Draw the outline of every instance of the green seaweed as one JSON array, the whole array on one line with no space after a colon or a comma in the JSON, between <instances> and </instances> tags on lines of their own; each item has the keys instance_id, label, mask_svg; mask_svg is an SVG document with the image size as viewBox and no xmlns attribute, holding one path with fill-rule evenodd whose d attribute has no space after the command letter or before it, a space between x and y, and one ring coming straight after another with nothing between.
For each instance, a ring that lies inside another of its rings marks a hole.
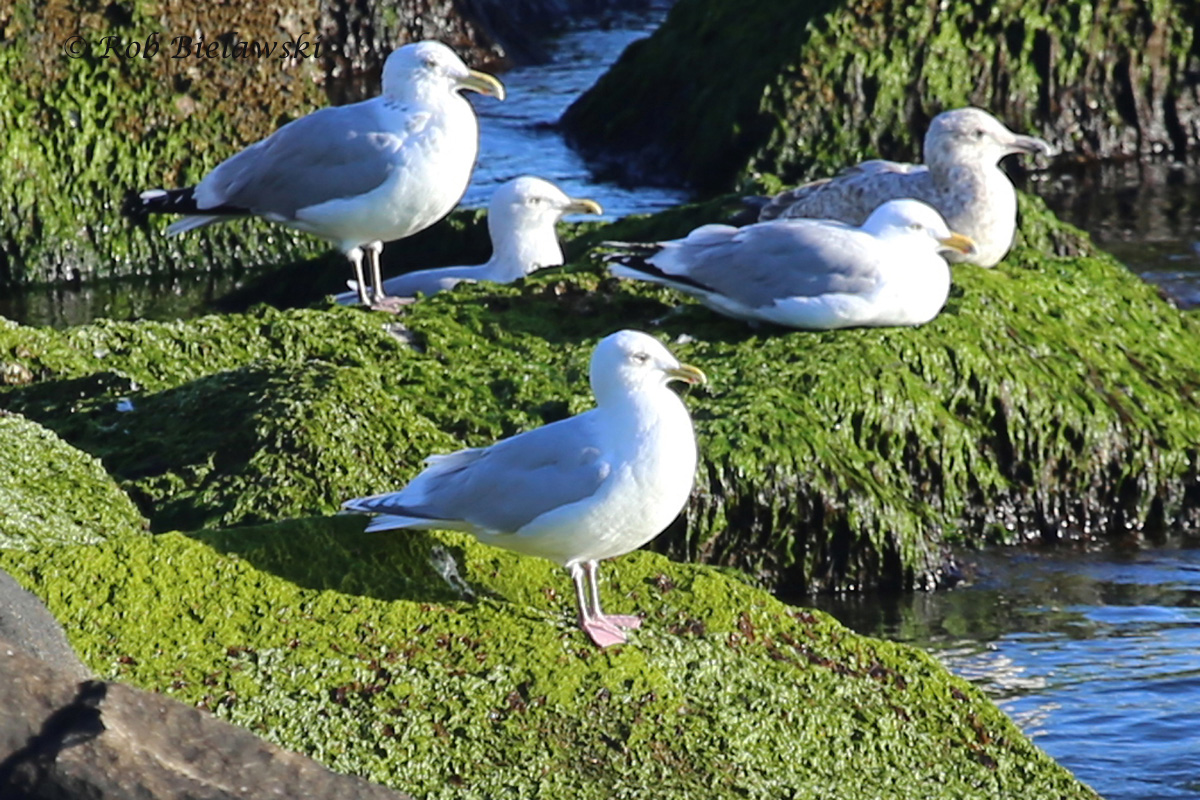
<instances>
[{"instance_id":1,"label":"green seaweed","mask_svg":"<svg viewBox=\"0 0 1200 800\"><path fill-rule=\"evenodd\" d=\"M288 40L279 10L268 4L257 10L198 9L183 30L165 30L157 5L138 1L105 8L86 3L36 4L17 13L0 48L0 227L0 284L21 284L249 266L310 257L329 248L314 238L253 220L219 227L201 235L165 238L163 219L143 223L123 212L123 204L130 191L192 184L224 158L290 119L325 103L317 80L315 59L301 60L176 57L180 48L170 40L198 29L251 39ZM290 9L299 18L317 19L316 4ZM159 34L159 52L146 58L152 35Z\"/></svg>"},{"instance_id":2,"label":"green seaweed","mask_svg":"<svg viewBox=\"0 0 1200 800\"><path fill-rule=\"evenodd\" d=\"M713 382L689 395L702 455L697 485L685 516L653 545L678 558L739 567L761 582L786 591L937 584L945 545L1136 534L1157 539L1194 521L1200 444L1200 319L1178 311L1104 254L1053 256L1050 252L1094 252L1085 235L1056 221L1039 203L1022 198L1022 243L997 270L955 267L955 286L945 312L925 327L813 333L749 327L711 312L668 290L603 276L594 260L577 261L511 286L464 286L417 303L398 318L339 307L284 311L260 307L246 313L171 323L103 322L62 331L0 325L0 360L28 373L32 382L0 388L0 407L25 414L101 460L158 530L235 525L335 510L345 498L395 488L417 473L426 454L484 444L591 407L585 369L596 340L622 326L655 329L681 357L705 368ZM694 210L580 230L580 241L640 236L692 224Z\"/></svg>"},{"instance_id":3,"label":"green seaweed","mask_svg":"<svg viewBox=\"0 0 1200 800\"><path fill-rule=\"evenodd\" d=\"M866 158L916 159L928 120L944 109L972 105L988 108L1015 129L1052 136L1067 151L1110 157L1171 147L1178 153L1196 145L1196 136L1172 117L1186 115L1187 75L1200 47L1191 22L1198 14L1195 0L1048 4L1018 0L990 4L899 0L849 0L841 3L783 2L742 5L710 0L678 0L659 30L627 49L609 71L568 109L562 122L569 137L596 158L655 182L679 182L708 191L761 191L824 176Z\"/></svg>"},{"instance_id":4,"label":"green seaweed","mask_svg":"<svg viewBox=\"0 0 1200 800\"><path fill-rule=\"evenodd\" d=\"M45 545L97 543L110 537L142 531L147 524L130 499L94 458L70 446L53 433L21 416L0 412L0 493L0 548L34 548Z\"/></svg>"},{"instance_id":5,"label":"green seaweed","mask_svg":"<svg viewBox=\"0 0 1200 800\"><path fill-rule=\"evenodd\" d=\"M1096 797L1031 743L980 692L914 648L860 637L821 613L795 609L708 567L672 564L660 555L637 552L605 566L603 589L612 609L646 616L631 644L599 652L577 630L566 572L544 561L477 545L469 536L438 533L363 534L361 517L299 519L256 528L118 539L91 547L47 547L38 553L0 552L0 564L46 601L87 664L101 676L133 683L199 706L332 767L427 798L568 795L576 797L827 797L833 785L839 797Z\"/></svg>"}]
</instances>

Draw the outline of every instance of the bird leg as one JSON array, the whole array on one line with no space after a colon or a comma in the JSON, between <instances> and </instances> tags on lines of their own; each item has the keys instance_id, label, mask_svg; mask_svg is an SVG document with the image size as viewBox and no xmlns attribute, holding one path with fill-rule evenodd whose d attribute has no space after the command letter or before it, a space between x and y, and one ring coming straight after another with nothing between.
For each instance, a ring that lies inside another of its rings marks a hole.
<instances>
[{"instance_id":1,"label":"bird leg","mask_svg":"<svg viewBox=\"0 0 1200 800\"><path fill-rule=\"evenodd\" d=\"M370 306L370 299L366 290L367 285L364 276L362 261L363 257L363 250L357 246L344 252L351 262L354 269L356 278L356 287L359 297L360 303L365 306Z\"/></svg>"},{"instance_id":2,"label":"bird leg","mask_svg":"<svg viewBox=\"0 0 1200 800\"><path fill-rule=\"evenodd\" d=\"M587 588L585 588L585 569L576 563L569 566L571 578L574 584L579 614L580 627L585 631L596 645L603 647L623 643L627 641L625 634L614 624L610 622L602 616L598 617L589 607L590 602Z\"/></svg>"},{"instance_id":3,"label":"bird leg","mask_svg":"<svg viewBox=\"0 0 1200 800\"><path fill-rule=\"evenodd\" d=\"M386 295L383 285L381 273L380 255L383 246L381 241L374 241L366 244L365 249L371 268L373 298L375 302L380 302L384 300Z\"/></svg>"},{"instance_id":4,"label":"bird leg","mask_svg":"<svg viewBox=\"0 0 1200 800\"><path fill-rule=\"evenodd\" d=\"M594 559L583 563L583 570L590 590L592 614L595 619L602 620L621 629L635 629L641 627L642 621L640 617L628 615L608 615L603 613L600 600L597 575L598 571L598 563Z\"/></svg>"},{"instance_id":5,"label":"bird leg","mask_svg":"<svg viewBox=\"0 0 1200 800\"><path fill-rule=\"evenodd\" d=\"M386 295L381 274L380 255L383 248L382 242L375 241L365 245L366 254L371 267L373 299L368 305L373 310L389 311L396 314L403 306L413 302L413 298L390 297Z\"/></svg>"}]
</instances>

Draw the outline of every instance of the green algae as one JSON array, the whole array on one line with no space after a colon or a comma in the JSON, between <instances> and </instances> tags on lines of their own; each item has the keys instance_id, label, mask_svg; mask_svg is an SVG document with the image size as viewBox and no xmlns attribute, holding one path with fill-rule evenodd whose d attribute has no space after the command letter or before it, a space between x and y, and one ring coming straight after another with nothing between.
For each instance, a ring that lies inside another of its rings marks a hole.
<instances>
[{"instance_id":1,"label":"green algae","mask_svg":"<svg viewBox=\"0 0 1200 800\"><path fill-rule=\"evenodd\" d=\"M14 19L0 48L0 228L0 285L152 274L298 259L328 248L313 238L258 222L240 222L206 231L203 236L164 237L162 219L144 225L123 215L122 205L129 191L193 183L224 158L290 119L324 104L314 59L302 60L179 57L171 38L196 31L236 32L245 39L286 40L292 35L278 9L268 4L257 10L196 7L182 31L166 31L156 3L133 2L105 8L83 3L37 3ZM291 9L298 19L317 19L316 4ZM159 53L145 58L153 33L159 35ZM125 57L137 44L138 56Z\"/></svg>"},{"instance_id":2,"label":"green algae","mask_svg":"<svg viewBox=\"0 0 1200 800\"><path fill-rule=\"evenodd\" d=\"M1200 438L1200 319L1176 311L1154 291L1030 198L1022 198L1020 243L997 270L955 268L955 288L943 314L923 328L812 333L750 327L714 314L665 289L603 277L595 261L578 261L511 286L465 286L417 303L398 319L341 307L285 311L259 307L248 313L170 323L98 323L62 331L0 325L0 359L32 381L0 388L0 407L23 413L100 460L158 530L229 526L332 511L346 498L397 487L417 473L426 454L484 444L591 407L585 369L596 340L619 327L658 328L681 358L702 366L713 380L686 399L696 421L702 461L688 513L653 545L679 558L739 567L763 583L788 591L933 584L939 580L944 545L1096 536L1130 532L1156 538L1196 520ZM678 234L725 202L580 230L575 248L592 241Z\"/></svg>"},{"instance_id":3,"label":"green algae","mask_svg":"<svg viewBox=\"0 0 1200 800\"><path fill-rule=\"evenodd\" d=\"M97 543L113 536L141 532L147 524L128 497L94 458L72 447L51 432L20 416L0 412L0 538L0 548L33 549L46 545Z\"/></svg>"},{"instance_id":4,"label":"green algae","mask_svg":"<svg viewBox=\"0 0 1200 800\"><path fill-rule=\"evenodd\" d=\"M612 609L646 615L630 645L598 652L575 627L569 581L557 566L476 544L467 536L436 533L363 534L361 518L305 519L237 530L124 538L89 547L46 547L40 553L0 552L0 564L46 601L91 669L193 703L334 768L426 797L570 796L827 797L832 785L840 797L1096 797L1033 745L981 693L914 648L859 637L823 614L789 607L708 567L673 564L657 554L636 553L605 565L603 591Z\"/></svg>"},{"instance_id":5,"label":"green algae","mask_svg":"<svg viewBox=\"0 0 1200 800\"><path fill-rule=\"evenodd\" d=\"M1020 0L992 3L853 0L842 3L778 2L745 6L710 0L679 0L656 33L626 50L616 64L564 114L567 134L588 152L644 179L683 183L708 190L771 188L829 174L865 158L915 159L928 120L944 109L976 104L994 112L1013 128L1049 136L1065 150L1103 158L1171 149L1178 154L1197 144L1195 132L1186 127L1189 65L1200 50L1192 23L1198 11L1195 1L1047 5Z\"/></svg>"}]
</instances>

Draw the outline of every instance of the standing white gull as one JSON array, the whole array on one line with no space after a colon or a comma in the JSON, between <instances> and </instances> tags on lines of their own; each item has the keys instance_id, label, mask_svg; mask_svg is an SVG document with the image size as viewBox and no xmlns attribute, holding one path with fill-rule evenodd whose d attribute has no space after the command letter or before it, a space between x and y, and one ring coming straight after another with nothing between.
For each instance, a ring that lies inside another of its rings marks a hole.
<instances>
[{"instance_id":1,"label":"standing white gull","mask_svg":"<svg viewBox=\"0 0 1200 800\"><path fill-rule=\"evenodd\" d=\"M489 204L487 222L493 250L491 258L481 266L452 266L411 272L385 280L383 286L389 296L403 298L413 297L419 293L429 296L464 281L474 282L484 280L499 283L511 283L543 268L561 265L564 260L555 225L568 213L603 214L601 206L591 199L570 197L551 182L532 176L521 176L507 182L496 189ZM353 291L336 295L336 302L351 304L358 300L357 292Z\"/></svg>"},{"instance_id":2,"label":"standing white gull","mask_svg":"<svg viewBox=\"0 0 1200 800\"><path fill-rule=\"evenodd\" d=\"M256 215L331 241L352 261L362 303L387 306L378 263L383 242L407 237L435 223L452 210L466 190L477 157L479 133L477 117L460 90L471 90L504 99L504 87L492 75L468 69L454 52L440 42L426 41L405 45L388 56L383 70L381 95L358 103L320 109L281 127L271 135L225 160L192 188L144 191L140 196L146 212L189 214L166 229L173 234L238 217ZM373 297L368 295L362 265L364 251L371 265Z\"/></svg>"},{"instance_id":3,"label":"standing white gull","mask_svg":"<svg viewBox=\"0 0 1200 800\"><path fill-rule=\"evenodd\" d=\"M581 628L601 647L627 641L623 630L641 625L637 616L606 615L601 608L596 574L599 560L626 554L653 539L680 513L690 494L698 457L691 419L681 399L667 385L673 379L695 384L706 379L700 369L678 362L660 342L645 334L625 329L598 342L589 365L596 408L489 445L427 458L428 467L399 492L349 500L343 509L378 514L366 527L367 532L401 528L459 530L471 533L481 542L525 554L543 557L567 567L574 584Z\"/></svg>"},{"instance_id":4,"label":"standing white gull","mask_svg":"<svg viewBox=\"0 0 1200 800\"><path fill-rule=\"evenodd\" d=\"M969 255L972 247L971 239L950 231L938 212L917 200L904 199L885 202L858 228L832 220L782 219L745 226L705 225L678 240L649 244L607 243L623 251L604 256L614 275L662 284L692 295L717 312L750 322L767 322L797 328L826 330L858 326L893 326L920 325L934 318L945 304L950 285L950 269L940 253L950 250Z\"/></svg>"},{"instance_id":5,"label":"standing white gull","mask_svg":"<svg viewBox=\"0 0 1200 800\"><path fill-rule=\"evenodd\" d=\"M836 177L815 181L774 196L760 211L759 222L794 217L838 220L858 226L884 201L907 197L921 200L938 210L951 228L975 241L975 251L969 255L951 254L949 259L991 268L1007 254L1015 237L1017 204L1015 188L997 163L1005 156L1018 153L1053 155L1051 145L1039 138L1016 134L987 112L977 108L963 108L940 113L932 121L924 139L924 165L905 164L877 159L849 167Z\"/></svg>"}]
</instances>

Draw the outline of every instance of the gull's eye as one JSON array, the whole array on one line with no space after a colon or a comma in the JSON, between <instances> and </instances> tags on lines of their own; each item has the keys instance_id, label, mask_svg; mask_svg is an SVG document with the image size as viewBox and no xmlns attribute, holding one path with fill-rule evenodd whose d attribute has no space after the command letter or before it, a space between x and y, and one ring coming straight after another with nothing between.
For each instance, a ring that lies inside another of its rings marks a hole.
<instances>
[{"instance_id":1,"label":"gull's eye","mask_svg":"<svg viewBox=\"0 0 1200 800\"><path fill-rule=\"evenodd\" d=\"M976 139L982 139L987 133L981 128L976 128L973 134Z\"/></svg>"},{"instance_id":2,"label":"gull's eye","mask_svg":"<svg viewBox=\"0 0 1200 800\"><path fill-rule=\"evenodd\" d=\"M918 222L912 222L907 226L911 230L918 231L923 229L923 225Z\"/></svg>"},{"instance_id":3,"label":"gull's eye","mask_svg":"<svg viewBox=\"0 0 1200 800\"><path fill-rule=\"evenodd\" d=\"M639 351L631 354L631 359L638 364L646 364L650 359L649 353Z\"/></svg>"}]
</instances>

